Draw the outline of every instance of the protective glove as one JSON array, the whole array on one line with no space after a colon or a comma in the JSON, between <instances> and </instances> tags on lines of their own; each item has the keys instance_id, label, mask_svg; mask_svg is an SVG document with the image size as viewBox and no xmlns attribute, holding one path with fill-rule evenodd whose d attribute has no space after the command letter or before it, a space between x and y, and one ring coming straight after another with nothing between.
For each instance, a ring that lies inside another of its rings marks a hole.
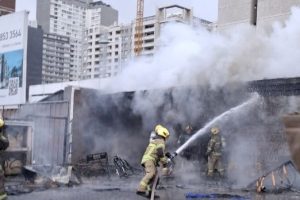
<instances>
[{"instance_id":1,"label":"protective glove","mask_svg":"<svg viewBox=\"0 0 300 200\"><path fill-rule=\"evenodd\" d=\"M170 152L167 152L166 151L165 156L170 159L172 155Z\"/></svg>"}]
</instances>

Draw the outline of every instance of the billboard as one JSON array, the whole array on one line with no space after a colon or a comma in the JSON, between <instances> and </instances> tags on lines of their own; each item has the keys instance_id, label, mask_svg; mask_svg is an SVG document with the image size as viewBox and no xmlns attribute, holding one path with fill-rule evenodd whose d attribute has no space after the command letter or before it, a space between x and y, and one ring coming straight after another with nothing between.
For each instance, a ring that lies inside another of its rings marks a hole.
<instances>
[{"instance_id":1,"label":"billboard","mask_svg":"<svg viewBox=\"0 0 300 200\"><path fill-rule=\"evenodd\" d=\"M19 12L6 15L0 17L0 105L15 105L22 104L26 102L26 80L27 46L28 24L28 12L24 11Z\"/></svg>"}]
</instances>

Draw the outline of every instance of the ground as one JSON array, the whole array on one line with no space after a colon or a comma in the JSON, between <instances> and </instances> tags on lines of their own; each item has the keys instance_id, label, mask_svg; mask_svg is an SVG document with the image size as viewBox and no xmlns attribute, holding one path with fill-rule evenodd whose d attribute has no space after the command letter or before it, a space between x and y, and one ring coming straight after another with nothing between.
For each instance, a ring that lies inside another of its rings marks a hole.
<instances>
[{"instance_id":1,"label":"ground","mask_svg":"<svg viewBox=\"0 0 300 200\"><path fill-rule=\"evenodd\" d=\"M53 200L95 200L93 199L102 200L141 200L146 198L136 196L135 191L141 176L133 176L128 178L122 179L118 177L113 177L110 179L103 177L92 178L84 180L82 185L70 187L60 187L18 195L10 195L8 200L30 200L34 199ZM245 199L266 200L296 199L300 199L300 193L288 191L289 192L283 192L276 194L269 193L259 194L253 191L244 191L240 189L233 189L228 187L227 184L216 181L204 181L200 182L195 180L184 181L174 178L176 179L165 179L161 180L161 186L158 188L157 193L160 197L160 199L167 200L199 199L230 199L241 200ZM205 198L204 194L213 194L211 193L222 195L220 194L227 195L222 198ZM193 198L187 198L187 194L194 194Z\"/></svg>"}]
</instances>

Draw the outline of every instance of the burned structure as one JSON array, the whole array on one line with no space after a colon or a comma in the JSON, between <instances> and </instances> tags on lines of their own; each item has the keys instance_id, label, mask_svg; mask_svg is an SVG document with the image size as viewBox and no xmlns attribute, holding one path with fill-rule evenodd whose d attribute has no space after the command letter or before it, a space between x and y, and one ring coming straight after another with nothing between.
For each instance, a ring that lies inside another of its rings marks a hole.
<instances>
[{"instance_id":1,"label":"burned structure","mask_svg":"<svg viewBox=\"0 0 300 200\"><path fill-rule=\"evenodd\" d=\"M3 116L11 127L10 138L15 137L15 145L11 146L12 151L20 151L15 158L21 160L23 165L49 166L75 166L81 163L81 167L86 167L82 160L87 159L87 155L96 155L101 152L106 152L105 162L112 165L115 157L125 158L133 167L138 168L143 149L147 145L151 130L158 122L165 125L173 132L167 145L171 152L179 148L177 141L183 127L187 124L191 124L196 132L217 116L230 109L239 105L253 97L251 92L259 92L259 96L254 95L256 100L244 107L218 121L218 126L226 139L225 158L225 168L228 179L240 186L246 185L275 167L290 160L290 154L282 121L282 116L291 110L290 100L283 95L298 95L297 79L288 79L288 84L272 86L273 83L282 83L283 80L272 80L270 85L256 81L245 84L232 84L222 88L194 87L181 87L142 91L111 93L95 90L70 86L36 103L22 105L18 110L5 110ZM206 168L206 151L209 134L204 134L192 143L194 158L197 162L195 169L205 172ZM180 164L174 168L180 172ZM85 162L95 162L93 159ZM107 164L107 171L111 172ZM295 97L297 103L300 100ZM290 90L289 83L293 89ZM246 169L249 173L245 174Z\"/></svg>"},{"instance_id":2,"label":"burned structure","mask_svg":"<svg viewBox=\"0 0 300 200\"><path fill-rule=\"evenodd\" d=\"M223 98L222 95L228 92L223 89L214 92L196 87L192 88L173 88L165 90L126 92L111 94L105 94L100 91L82 88L68 87L63 91L59 91L53 95L48 97L37 103L23 105L17 110L4 110L3 117L10 123L22 122L24 127L30 127L33 136L28 139L28 144L31 148L30 152L31 158L28 164L61 165L75 163L87 154L110 150L112 155L121 153L137 162L140 153L140 148L146 144L151 130L156 123L163 123L174 129L174 133L171 139L175 142L179 132L178 125L188 123L195 124L195 127L200 128L208 120L219 113L242 101L248 95L242 87L236 87L232 93L240 93L240 99L232 98ZM214 102L206 100L209 96L210 99L218 99L219 105L215 106ZM190 107L189 104L194 104L196 107ZM132 149L127 149L129 145Z\"/></svg>"},{"instance_id":3,"label":"burned structure","mask_svg":"<svg viewBox=\"0 0 300 200\"><path fill-rule=\"evenodd\" d=\"M264 102L266 109L266 113L273 116L272 121L268 122L269 126L275 126L279 127L276 132L278 133L269 139L273 145L277 146L277 149L286 153L281 154L276 151L274 152L278 155L286 155L283 157L278 157L281 162L281 165L274 165L270 166L270 170L259 178L256 184L257 190L259 192L264 188L263 183L265 178L269 175L269 181L273 188L274 189L278 188L278 185L284 183L283 187L299 187L299 174L294 172L291 182L288 176L287 166L290 168L290 172L295 169L299 171L299 133L300 135L299 126L300 119L299 111L300 109L299 104L300 100L299 96L300 86L300 77L295 77L293 78L288 78L268 79L249 82L249 90L252 92L257 92L264 98ZM281 183L280 183L274 178L279 176ZM270 158L265 160L269 162Z\"/></svg>"}]
</instances>

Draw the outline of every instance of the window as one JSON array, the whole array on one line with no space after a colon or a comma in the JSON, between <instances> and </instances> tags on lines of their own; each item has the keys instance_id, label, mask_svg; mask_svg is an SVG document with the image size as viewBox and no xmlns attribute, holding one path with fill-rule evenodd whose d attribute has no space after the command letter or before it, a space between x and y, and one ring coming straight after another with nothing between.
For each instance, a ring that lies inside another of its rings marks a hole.
<instances>
[{"instance_id":1,"label":"window","mask_svg":"<svg viewBox=\"0 0 300 200\"><path fill-rule=\"evenodd\" d=\"M154 39L148 39L150 40L145 40L145 43L153 43L154 41Z\"/></svg>"},{"instance_id":2,"label":"window","mask_svg":"<svg viewBox=\"0 0 300 200\"><path fill-rule=\"evenodd\" d=\"M154 24L148 24L150 25L145 25L145 29L152 28L154 27Z\"/></svg>"},{"instance_id":3,"label":"window","mask_svg":"<svg viewBox=\"0 0 300 200\"><path fill-rule=\"evenodd\" d=\"M148 50L149 50L149 51L154 49L153 45L152 47L147 47L143 49Z\"/></svg>"},{"instance_id":4,"label":"window","mask_svg":"<svg viewBox=\"0 0 300 200\"><path fill-rule=\"evenodd\" d=\"M145 33L145 37L146 36L154 35L154 31L149 32Z\"/></svg>"}]
</instances>

